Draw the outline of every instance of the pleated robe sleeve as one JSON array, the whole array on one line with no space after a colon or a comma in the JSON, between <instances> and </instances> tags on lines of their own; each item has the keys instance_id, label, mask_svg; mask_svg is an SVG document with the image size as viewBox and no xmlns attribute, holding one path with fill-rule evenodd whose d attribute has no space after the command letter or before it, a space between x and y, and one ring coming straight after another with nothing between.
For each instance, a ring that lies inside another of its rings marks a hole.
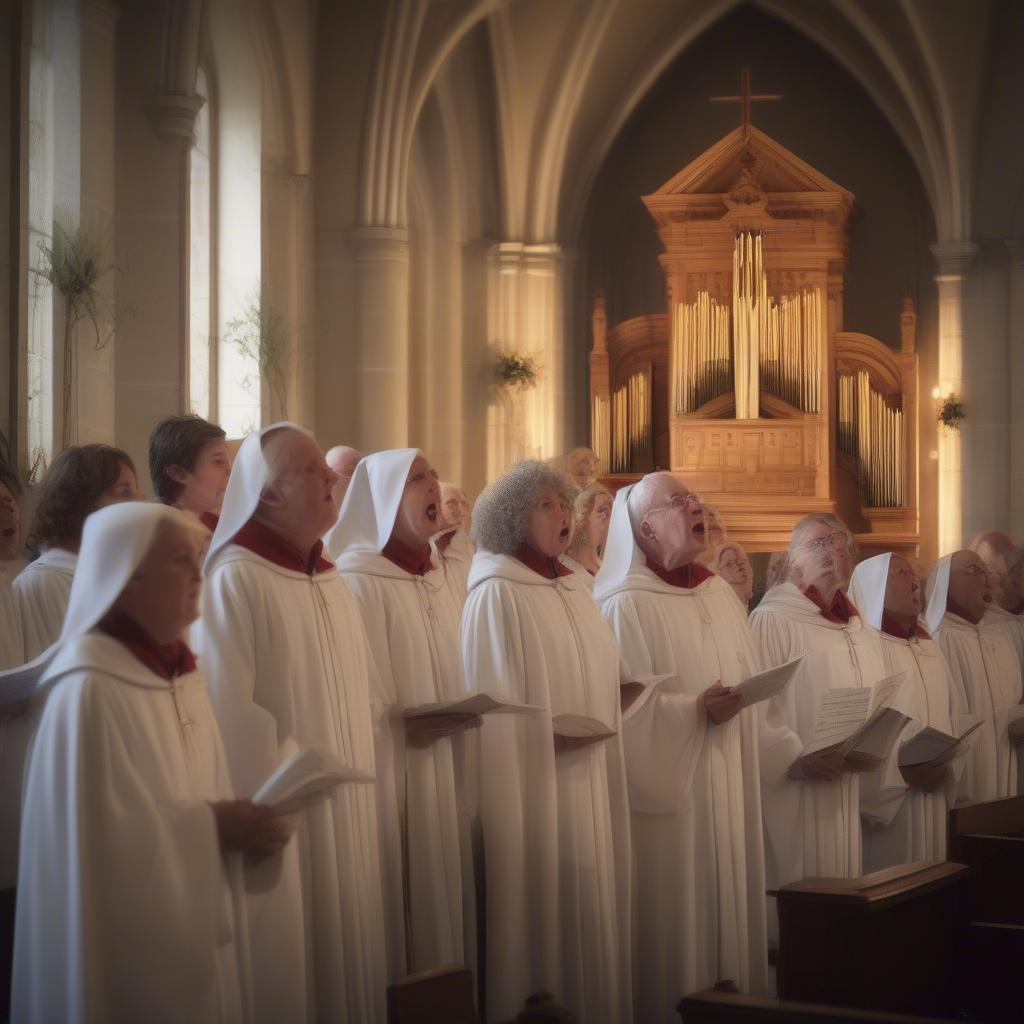
<instances>
[{"instance_id":1,"label":"pleated robe sleeve","mask_svg":"<svg viewBox=\"0 0 1024 1024\"><path fill-rule=\"evenodd\" d=\"M630 809L647 813L673 813L686 805L691 798L694 775L699 762L707 725L699 694L655 691L649 698L630 707L622 717L622 736ZM663 649L652 651L644 633L635 601L629 592L611 595L603 606L603 611L619 644L621 661L626 673L624 681L643 675L680 673L669 642L659 646Z\"/></svg>"},{"instance_id":2,"label":"pleated robe sleeve","mask_svg":"<svg viewBox=\"0 0 1024 1024\"><path fill-rule=\"evenodd\" d=\"M204 674L211 680L210 697L220 726L235 793L250 798L277 767L281 759L280 738L274 715L255 701L257 639L255 622L250 611L251 603L260 599L261 581L246 571L248 566L236 564L213 571L204 585L202 618L193 631Z\"/></svg>"},{"instance_id":3,"label":"pleated robe sleeve","mask_svg":"<svg viewBox=\"0 0 1024 1024\"><path fill-rule=\"evenodd\" d=\"M788 723L796 721L794 709L795 689L799 683L799 678L794 678L784 692L757 705L760 773L763 782L776 787L785 782L789 768L803 754L803 745L797 733ZM751 631L760 648L765 666L770 667L781 665L802 653L786 625L776 617L752 615L749 621Z\"/></svg>"},{"instance_id":4,"label":"pleated robe sleeve","mask_svg":"<svg viewBox=\"0 0 1024 1024\"><path fill-rule=\"evenodd\" d=\"M107 696L118 684L83 671L67 679L50 694L38 731L26 783L21 855L24 868L19 879L13 1018L20 1021L208 1021L220 1019L216 952L231 925L224 913L227 882L210 805L156 800L150 782L140 774L121 733L118 710Z\"/></svg>"}]
</instances>

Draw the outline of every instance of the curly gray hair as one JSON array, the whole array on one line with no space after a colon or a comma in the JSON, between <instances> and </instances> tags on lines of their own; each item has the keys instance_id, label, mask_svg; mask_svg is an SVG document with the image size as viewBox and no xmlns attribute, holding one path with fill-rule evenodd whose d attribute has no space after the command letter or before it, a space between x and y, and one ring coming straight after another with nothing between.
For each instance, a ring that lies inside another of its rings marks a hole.
<instances>
[{"instance_id":1,"label":"curly gray hair","mask_svg":"<svg viewBox=\"0 0 1024 1024\"><path fill-rule=\"evenodd\" d=\"M525 460L515 464L502 476L488 485L475 503L472 537L479 547L491 553L509 555L516 552L529 535L529 514L541 490L550 486L572 508L574 489L567 477L544 463L534 460Z\"/></svg>"}]
</instances>

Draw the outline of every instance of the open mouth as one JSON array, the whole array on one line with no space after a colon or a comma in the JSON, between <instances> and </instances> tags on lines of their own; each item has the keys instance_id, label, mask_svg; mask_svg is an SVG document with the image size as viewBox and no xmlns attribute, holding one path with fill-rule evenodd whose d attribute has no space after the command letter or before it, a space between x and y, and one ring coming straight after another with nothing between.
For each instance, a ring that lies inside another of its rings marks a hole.
<instances>
[{"instance_id":1,"label":"open mouth","mask_svg":"<svg viewBox=\"0 0 1024 1024\"><path fill-rule=\"evenodd\" d=\"M438 508L436 504L432 503L426 509L426 516L432 523L437 521L438 516Z\"/></svg>"},{"instance_id":2,"label":"open mouth","mask_svg":"<svg viewBox=\"0 0 1024 1024\"><path fill-rule=\"evenodd\" d=\"M692 528L692 533L702 538L705 536L705 525L701 522L697 522Z\"/></svg>"},{"instance_id":3,"label":"open mouth","mask_svg":"<svg viewBox=\"0 0 1024 1024\"><path fill-rule=\"evenodd\" d=\"M560 531L560 539L564 540L568 539L570 531L569 527L565 525Z\"/></svg>"}]
</instances>

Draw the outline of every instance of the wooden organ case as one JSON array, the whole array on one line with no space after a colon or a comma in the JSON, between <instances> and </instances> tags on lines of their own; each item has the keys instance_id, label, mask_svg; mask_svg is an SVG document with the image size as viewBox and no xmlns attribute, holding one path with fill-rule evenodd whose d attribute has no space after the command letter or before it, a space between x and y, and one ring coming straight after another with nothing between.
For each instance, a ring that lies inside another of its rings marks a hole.
<instances>
[{"instance_id":1,"label":"wooden organ case","mask_svg":"<svg viewBox=\"0 0 1024 1024\"><path fill-rule=\"evenodd\" d=\"M591 440L614 488L656 468L669 469L722 513L732 537L754 552L785 548L795 520L813 511L834 511L855 531L865 554L892 549L914 557L918 543L918 377L913 304L906 296L900 315L901 348L896 351L870 336L843 331L843 287L853 195L745 121L644 200L665 247L660 259L666 278L667 311L626 320L608 329L603 297L594 302L590 364Z\"/></svg>"}]
</instances>

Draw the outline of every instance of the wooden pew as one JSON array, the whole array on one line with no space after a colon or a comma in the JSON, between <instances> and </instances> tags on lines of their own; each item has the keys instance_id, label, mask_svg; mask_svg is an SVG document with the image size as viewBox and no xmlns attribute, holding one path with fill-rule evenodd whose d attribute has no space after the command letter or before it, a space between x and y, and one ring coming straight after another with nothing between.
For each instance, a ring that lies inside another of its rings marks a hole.
<instances>
[{"instance_id":1,"label":"wooden pew","mask_svg":"<svg viewBox=\"0 0 1024 1024\"><path fill-rule=\"evenodd\" d=\"M956 863L918 862L889 868L858 879L806 879L770 893L777 898L780 940L777 967L777 990L781 999L935 1017L955 1017L959 1002L957 983L957 941L962 929L968 868Z\"/></svg>"},{"instance_id":2,"label":"wooden pew","mask_svg":"<svg viewBox=\"0 0 1024 1024\"><path fill-rule=\"evenodd\" d=\"M477 1021L474 1005L474 984L471 969L462 965L449 965L407 976L389 985L387 992L388 1024L473 1024Z\"/></svg>"},{"instance_id":3,"label":"wooden pew","mask_svg":"<svg viewBox=\"0 0 1024 1024\"><path fill-rule=\"evenodd\" d=\"M1024 796L985 803L968 805L949 811L948 856L970 867L966 921L962 932L960 974L961 1002L971 1018L995 1021L1019 1021L1022 1016L1022 966L1024 962Z\"/></svg>"},{"instance_id":4,"label":"wooden pew","mask_svg":"<svg viewBox=\"0 0 1024 1024\"><path fill-rule=\"evenodd\" d=\"M924 1017L792 1001L768 997L756 997L710 990L685 997L677 1008L684 1024L955 1024L952 1018Z\"/></svg>"}]
</instances>

